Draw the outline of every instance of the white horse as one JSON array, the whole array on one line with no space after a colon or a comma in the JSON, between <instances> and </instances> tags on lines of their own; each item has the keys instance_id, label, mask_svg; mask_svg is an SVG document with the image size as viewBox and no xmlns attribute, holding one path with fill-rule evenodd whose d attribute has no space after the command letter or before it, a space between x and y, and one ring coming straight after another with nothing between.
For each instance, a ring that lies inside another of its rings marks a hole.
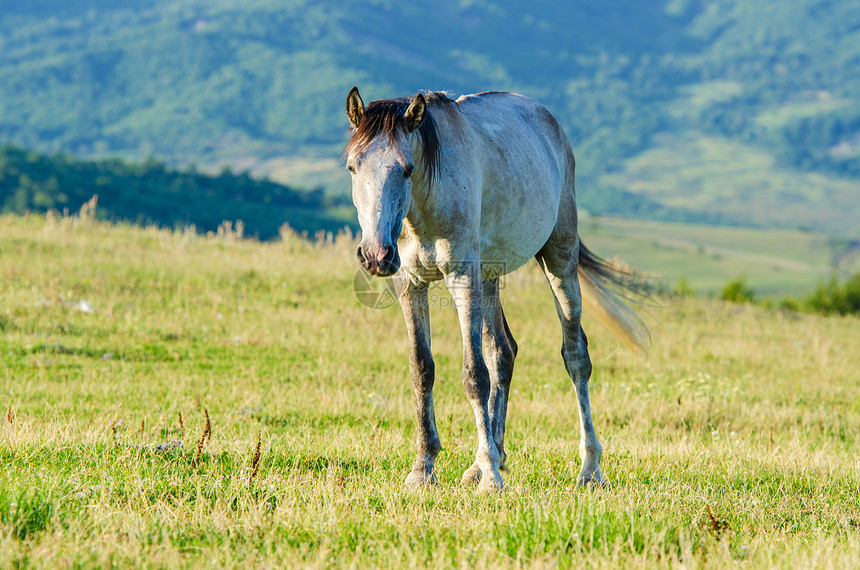
<instances>
[{"instance_id":1,"label":"white horse","mask_svg":"<svg viewBox=\"0 0 860 570\"><path fill-rule=\"evenodd\" d=\"M405 484L422 485L438 483L433 464L441 446L435 422L433 392L435 376L430 339L428 284L443 278L458 311L463 341L462 385L476 417L478 444L475 463L464 473L463 483L479 483L479 490L501 489L504 485L499 470L507 470L504 441L507 401L517 347L504 316L499 298L499 276L516 269L536 257L551 286L562 327L562 355L577 394L581 432L579 485L604 484L599 465L602 450L591 420L588 385L591 369L586 336L581 327L582 293L588 309L630 346L646 347L650 337L640 318L604 284L624 284L625 276L586 250L578 237L574 184L574 156L565 133L550 112L532 99L506 92L489 92L452 99L441 93L418 94L410 98L374 101L365 107L356 87L347 96L346 109L353 133L345 152L362 234L356 255L359 262L370 274L394 277L410 340L410 373L418 413L417 457Z\"/></svg>"}]
</instances>

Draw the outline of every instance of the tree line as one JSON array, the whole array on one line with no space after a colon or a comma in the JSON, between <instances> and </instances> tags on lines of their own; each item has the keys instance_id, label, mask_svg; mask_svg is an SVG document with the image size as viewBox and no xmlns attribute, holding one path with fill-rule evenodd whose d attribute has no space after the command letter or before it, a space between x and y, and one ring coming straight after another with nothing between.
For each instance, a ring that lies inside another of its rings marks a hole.
<instances>
[{"instance_id":1,"label":"tree line","mask_svg":"<svg viewBox=\"0 0 860 570\"><path fill-rule=\"evenodd\" d=\"M167 227L195 226L200 231L215 231L224 220L243 220L247 234L264 240L276 237L280 226L286 222L298 232L335 231L352 223L351 216L334 213L338 206L320 190L305 192L267 180L255 179L246 172L235 174L226 168L216 175L202 173L192 166L179 170L168 167L163 162L150 158L138 163L115 159L88 161L61 154L46 155L7 144L0 146L0 211L7 213L46 212L50 210L75 212L94 195L99 195L96 216L105 220L155 224Z\"/></svg>"}]
</instances>

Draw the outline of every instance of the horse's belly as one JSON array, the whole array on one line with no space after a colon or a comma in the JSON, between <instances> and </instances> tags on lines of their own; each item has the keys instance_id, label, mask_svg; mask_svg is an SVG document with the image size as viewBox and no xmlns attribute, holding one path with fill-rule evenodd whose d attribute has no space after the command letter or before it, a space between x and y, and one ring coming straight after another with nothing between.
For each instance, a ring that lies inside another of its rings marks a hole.
<instances>
[{"instance_id":1,"label":"horse's belly","mask_svg":"<svg viewBox=\"0 0 860 570\"><path fill-rule=\"evenodd\" d=\"M530 200L523 203L503 204L493 210L492 216L486 207L482 212L481 235L481 250L480 254L485 274L489 271L500 275L512 272L532 259L546 243L557 221L559 198L556 193L548 192L538 199Z\"/></svg>"}]
</instances>

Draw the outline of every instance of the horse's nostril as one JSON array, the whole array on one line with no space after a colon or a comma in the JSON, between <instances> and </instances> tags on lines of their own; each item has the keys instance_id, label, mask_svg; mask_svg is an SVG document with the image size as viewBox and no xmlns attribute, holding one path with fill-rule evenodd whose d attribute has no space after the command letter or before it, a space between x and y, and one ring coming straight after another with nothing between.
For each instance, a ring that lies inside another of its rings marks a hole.
<instances>
[{"instance_id":1,"label":"horse's nostril","mask_svg":"<svg viewBox=\"0 0 860 570\"><path fill-rule=\"evenodd\" d=\"M362 246L358 246L356 250L356 258L361 265L366 267L367 265L367 260L361 247Z\"/></svg>"},{"instance_id":2,"label":"horse's nostril","mask_svg":"<svg viewBox=\"0 0 860 570\"><path fill-rule=\"evenodd\" d=\"M388 262L392 261L394 257L395 249L393 246L387 246L386 249L384 257L384 261Z\"/></svg>"}]
</instances>

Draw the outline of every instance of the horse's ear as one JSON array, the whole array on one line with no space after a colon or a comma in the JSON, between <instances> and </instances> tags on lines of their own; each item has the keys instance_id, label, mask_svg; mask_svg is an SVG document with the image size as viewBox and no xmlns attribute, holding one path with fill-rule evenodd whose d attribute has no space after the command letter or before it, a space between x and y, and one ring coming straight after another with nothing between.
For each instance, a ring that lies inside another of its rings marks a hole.
<instances>
[{"instance_id":1,"label":"horse's ear","mask_svg":"<svg viewBox=\"0 0 860 570\"><path fill-rule=\"evenodd\" d=\"M365 108L357 87L355 85L349 92L346 101L346 112L352 126L357 128L363 117Z\"/></svg>"},{"instance_id":2,"label":"horse's ear","mask_svg":"<svg viewBox=\"0 0 860 570\"><path fill-rule=\"evenodd\" d=\"M411 132L418 128L424 119L426 112L426 101L424 96L422 93L418 93L406 111L404 115L408 132Z\"/></svg>"}]
</instances>

